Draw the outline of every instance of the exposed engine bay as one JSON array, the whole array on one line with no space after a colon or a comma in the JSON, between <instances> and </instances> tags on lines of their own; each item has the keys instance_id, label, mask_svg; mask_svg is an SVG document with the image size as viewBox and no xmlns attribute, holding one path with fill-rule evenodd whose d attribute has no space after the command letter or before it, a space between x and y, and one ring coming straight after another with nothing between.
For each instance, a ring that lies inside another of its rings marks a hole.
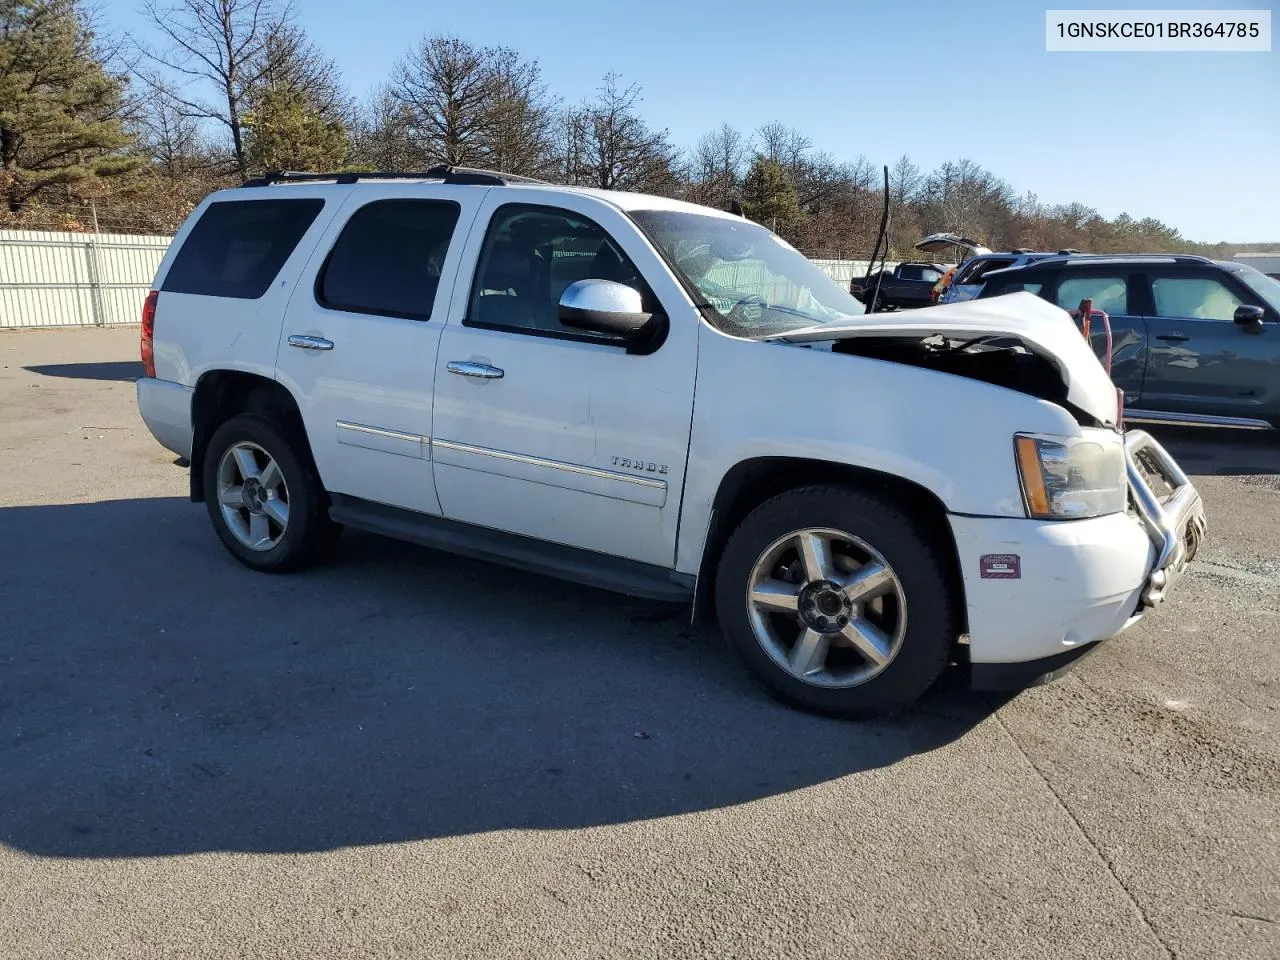
<instances>
[{"instance_id":1,"label":"exposed engine bay","mask_svg":"<svg viewBox=\"0 0 1280 960\"><path fill-rule=\"evenodd\" d=\"M1013 390L1058 404L1068 410L1082 425L1097 426L1098 420L1069 403L1067 383L1056 363L1031 349L1016 337L988 335L959 339L936 334L928 337L910 336L862 337L837 340L830 344L831 352L849 354L933 370L983 382Z\"/></svg>"}]
</instances>

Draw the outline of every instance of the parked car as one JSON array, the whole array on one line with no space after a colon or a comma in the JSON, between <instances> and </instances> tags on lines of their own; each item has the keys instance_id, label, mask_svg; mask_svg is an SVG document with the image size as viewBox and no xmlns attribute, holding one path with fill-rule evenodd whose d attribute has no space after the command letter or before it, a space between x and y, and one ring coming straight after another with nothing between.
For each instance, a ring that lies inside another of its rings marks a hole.
<instances>
[{"instance_id":1,"label":"parked car","mask_svg":"<svg viewBox=\"0 0 1280 960\"><path fill-rule=\"evenodd\" d=\"M446 167L414 175L278 175L208 196L182 226L162 260L143 314L138 409L157 441L190 463L190 488L226 549L244 566L267 573L296 569L329 557L344 525L644 597L686 602L715 615L730 645L773 695L807 710L857 716L902 706L925 692L951 659L965 663L977 688L1016 687L1056 672L1157 605L1194 556L1205 526L1196 488L1146 433L1120 431L1117 392L1067 313L1028 295L869 319L860 304L778 236L738 216L660 197L547 185L504 175ZM525 644L528 636L498 638L461 596L457 611L475 624L439 641ZM1175 492L1163 502L1153 494L1154 473Z\"/></svg>"},{"instance_id":2,"label":"parked car","mask_svg":"<svg viewBox=\"0 0 1280 960\"><path fill-rule=\"evenodd\" d=\"M986 276L995 271L1031 264L1048 258L1079 254L1078 250L1070 249L1053 252L1039 252L1021 249L1005 252L989 252L975 255L965 260L957 269L955 274L938 297L938 302L943 303L963 302L976 296L982 289Z\"/></svg>"},{"instance_id":3,"label":"parked car","mask_svg":"<svg viewBox=\"0 0 1280 960\"><path fill-rule=\"evenodd\" d=\"M889 269L876 272L867 277L855 277L850 283L850 293L868 308L868 312L915 308L929 306L932 302L932 289L948 267L944 264L915 261L908 261Z\"/></svg>"},{"instance_id":4,"label":"parked car","mask_svg":"<svg viewBox=\"0 0 1280 960\"><path fill-rule=\"evenodd\" d=\"M987 300L1016 292L1030 292L1065 308L1075 308L1086 298L1109 315L1113 336L1113 379L1124 391L1127 419L1151 421L1172 421L1248 427L1280 427L1280 283L1245 264L1185 255L1046 257L1031 265L988 273L979 298ZM1096 326L1090 331L1096 348L1102 351L1104 332Z\"/></svg>"}]
</instances>

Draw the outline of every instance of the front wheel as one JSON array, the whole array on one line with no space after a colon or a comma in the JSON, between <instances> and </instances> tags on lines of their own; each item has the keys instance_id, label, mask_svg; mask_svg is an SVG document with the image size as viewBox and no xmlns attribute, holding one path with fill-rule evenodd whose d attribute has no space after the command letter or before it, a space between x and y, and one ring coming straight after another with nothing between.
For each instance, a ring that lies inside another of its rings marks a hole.
<instances>
[{"instance_id":1,"label":"front wheel","mask_svg":"<svg viewBox=\"0 0 1280 960\"><path fill-rule=\"evenodd\" d=\"M259 571L282 572L298 569L329 557L341 528L328 517L329 500L298 431L279 419L264 415L242 415L225 422L212 436L204 460L204 486L210 518L223 545L243 564Z\"/></svg>"},{"instance_id":2,"label":"front wheel","mask_svg":"<svg viewBox=\"0 0 1280 960\"><path fill-rule=\"evenodd\" d=\"M923 694L943 670L957 634L956 588L932 539L894 503L851 488L823 486L792 490L763 503L744 520L727 543L717 572L716 595L718 617L729 644L771 693L788 704L813 712L846 717L872 715L905 706Z\"/></svg>"}]
</instances>

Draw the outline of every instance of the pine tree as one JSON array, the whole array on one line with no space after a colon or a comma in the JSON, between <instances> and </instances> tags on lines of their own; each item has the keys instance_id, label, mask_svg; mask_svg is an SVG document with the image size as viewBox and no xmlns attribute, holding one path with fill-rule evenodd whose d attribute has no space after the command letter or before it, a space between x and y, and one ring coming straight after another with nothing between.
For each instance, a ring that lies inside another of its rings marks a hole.
<instances>
[{"instance_id":1,"label":"pine tree","mask_svg":"<svg viewBox=\"0 0 1280 960\"><path fill-rule=\"evenodd\" d=\"M803 222L803 216L796 190L778 162L762 155L757 155L743 183L743 206L746 217L767 227L785 238Z\"/></svg>"},{"instance_id":2,"label":"pine tree","mask_svg":"<svg viewBox=\"0 0 1280 960\"><path fill-rule=\"evenodd\" d=\"M94 35L78 0L0 0L0 188L9 212L18 213L26 203L52 185L76 185L126 172L138 166L122 121L125 80L111 74L97 56Z\"/></svg>"},{"instance_id":3,"label":"pine tree","mask_svg":"<svg viewBox=\"0 0 1280 960\"><path fill-rule=\"evenodd\" d=\"M249 168L268 170L303 170L322 171L338 169L346 163L349 146L347 133L338 119L326 119L316 107L312 106L302 92L280 88L266 91L260 98L254 109L243 120L246 131L247 160Z\"/></svg>"}]
</instances>

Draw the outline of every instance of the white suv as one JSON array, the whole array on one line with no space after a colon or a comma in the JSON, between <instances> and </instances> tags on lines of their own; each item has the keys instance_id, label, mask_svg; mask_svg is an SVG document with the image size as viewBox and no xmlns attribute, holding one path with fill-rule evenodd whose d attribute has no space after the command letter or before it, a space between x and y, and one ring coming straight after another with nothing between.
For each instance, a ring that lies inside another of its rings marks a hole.
<instances>
[{"instance_id":1,"label":"white suv","mask_svg":"<svg viewBox=\"0 0 1280 960\"><path fill-rule=\"evenodd\" d=\"M181 228L158 271L144 314L138 405L156 439L190 463L191 499L204 502L221 541L240 562L264 572L294 569L326 556L346 525L636 595L713 607L729 643L773 694L799 707L836 715L863 715L904 705L923 693L952 659L966 664L977 688L1018 687L1050 675L1157 604L1193 555L1205 528L1200 496L1148 434L1122 431L1116 389L1066 313L1029 293L878 319L779 237L740 216L652 196L561 187L480 171L439 167L424 174L278 175L206 198Z\"/></svg>"}]
</instances>

